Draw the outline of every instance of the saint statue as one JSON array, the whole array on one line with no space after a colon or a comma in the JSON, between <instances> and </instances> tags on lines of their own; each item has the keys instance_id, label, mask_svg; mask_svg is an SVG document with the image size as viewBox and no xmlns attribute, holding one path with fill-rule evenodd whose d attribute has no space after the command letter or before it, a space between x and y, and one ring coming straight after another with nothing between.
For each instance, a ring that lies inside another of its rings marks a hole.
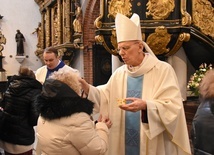
<instances>
[{"instance_id":1,"label":"saint statue","mask_svg":"<svg viewBox=\"0 0 214 155\"><path fill-rule=\"evenodd\" d=\"M76 33L82 33L82 28L81 19L81 15L82 11L81 8L78 3L75 3L75 16L76 16L73 22L73 26L75 34Z\"/></svg>"},{"instance_id":2,"label":"saint statue","mask_svg":"<svg viewBox=\"0 0 214 155\"><path fill-rule=\"evenodd\" d=\"M36 31L32 32L32 34L37 33L38 43L37 44L37 48L41 48L41 44L42 40L41 39L42 35L41 30L41 22L39 22L38 25L37 29L36 27L35 30Z\"/></svg>"},{"instance_id":3,"label":"saint statue","mask_svg":"<svg viewBox=\"0 0 214 155\"><path fill-rule=\"evenodd\" d=\"M17 43L17 56L23 56L24 54L24 45L23 45L25 41L24 35L19 31L21 30L17 30L17 32L15 36L15 39Z\"/></svg>"}]
</instances>

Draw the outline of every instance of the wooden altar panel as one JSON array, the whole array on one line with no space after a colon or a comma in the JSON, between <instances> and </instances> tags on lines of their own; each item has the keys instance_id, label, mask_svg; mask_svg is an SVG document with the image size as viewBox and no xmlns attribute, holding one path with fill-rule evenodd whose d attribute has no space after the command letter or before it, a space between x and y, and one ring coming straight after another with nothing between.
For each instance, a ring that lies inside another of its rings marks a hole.
<instances>
[{"instance_id":1,"label":"wooden altar panel","mask_svg":"<svg viewBox=\"0 0 214 155\"><path fill-rule=\"evenodd\" d=\"M81 38L82 34L74 35L73 22L76 17L76 16L75 12L77 8L77 4L80 5L78 1L79 0L35 0L38 5L40 6L41 17L41 32L38 41L36 54L42 61L42 53L45 48L48 47L52 46L58 49L59 54L62 56L62 60L64 60L70 64L70 63L74 57L74 53L73 52L81 50L83 46L81 40ZM76 38L78 42L75 40Z\"/></svg>"}]
</instances>

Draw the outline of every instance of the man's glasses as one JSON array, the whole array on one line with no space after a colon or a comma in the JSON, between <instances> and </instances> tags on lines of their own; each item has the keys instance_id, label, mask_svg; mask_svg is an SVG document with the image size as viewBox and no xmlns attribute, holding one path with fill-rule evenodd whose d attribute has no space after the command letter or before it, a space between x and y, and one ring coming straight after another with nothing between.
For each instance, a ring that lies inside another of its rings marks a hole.
<instances>
[{"instance_id":1,"label":"man's glasses","mask_svg":"<svg viewBox=\"0 0 214 155\"><path fill-rule=\"evenodd\" d=\"M118 55L121 50L126 51L128 51L134 44L138 44L140 42L136 42L128 46L119 47L117 50Z\"/></svg>"}]
</instances>

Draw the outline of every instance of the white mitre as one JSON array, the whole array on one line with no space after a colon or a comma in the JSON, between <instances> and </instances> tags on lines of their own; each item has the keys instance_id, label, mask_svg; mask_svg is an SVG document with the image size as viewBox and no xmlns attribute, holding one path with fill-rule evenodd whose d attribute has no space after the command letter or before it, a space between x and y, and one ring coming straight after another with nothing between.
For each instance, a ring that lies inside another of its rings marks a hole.
<instances>
[{"instance_id":1,"label":"white mitre","mask_svg":"<svg viewBox=\"0 0 214 155\"><path fill-rule=\"evenodd\" d=\"M148 52L155 57L156 57L155 55L147 44L143 41L142 40L142 35L141 31L140 18L137 14L134 13L130 19L124 15L117 13L115 20L116 33L117 39L117 43L121 42L126 41L138 40L142 42L147 52Z\"/></svg>"},{"instance_id":2,"label":"white mitre","mask_svg":"<svg viewBox=\"0 0 214 155\"><path fill-rule=\"evenodd\" d=\"M117 37L117 43L125 41L138 40L142 41L141 27L140 23L140 19L138 15L134 13L130 19L124 15L119 13L117 13L115 20L116 33Z\"/></svg>"}]
</instances>

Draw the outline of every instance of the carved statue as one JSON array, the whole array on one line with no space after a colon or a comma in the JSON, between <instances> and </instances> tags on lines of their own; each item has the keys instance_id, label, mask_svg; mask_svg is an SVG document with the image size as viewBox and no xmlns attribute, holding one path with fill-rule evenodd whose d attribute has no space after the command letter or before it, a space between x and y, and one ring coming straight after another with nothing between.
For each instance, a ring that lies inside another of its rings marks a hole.
<instances>
[{"instance_id":1,"label":"carved statue","mask_svg":"<svg viewBox=\"0 0 214 155\"><path fill-rule=\"evenodd\" d=\"M6 39L0 30L0 57L1 55L2 57L2 52L1 52L4 48L1 44L5 44L6 43Z\"/></svg>"},{"instance_id":2,"label":"carved statue","mask_svg":"<svg viewBox=\"0 0 214 155\"><path fill-rule=\"evenodd\" d=\"M24 54L24 45L23 44L25 41L24 35L19 31L21 30L17 30L17 32L15 36L15 39L17 43L17 56L23 56Z\"/></svg>"},{"instance_id":3,"label":"carved statue","mask_svg":"<svg viewBox=\"0 0 214 155\"><path fill-rule=\"evenodd\" d=\"M42 37L41 30L41 22L39 22L38 25L37 29L36 27L35 30L36 31L32 32L32 34L37 33L38 43L37 44L37 48L41 48L41 35Z\"/></svg>"},{"instance_id":4,"label":"carved statue","mask_svg":"<svg viewBox=\"0 0 214 155\"><path fill-rule=\"evenodd\" d=\"M82 33L82 29L81 18L82 12L81 8L78 3L75 3L75 16L76 16L73 22L73 24L74 32L78 34L78 33Z\"/></svg>"}]
</instances>

